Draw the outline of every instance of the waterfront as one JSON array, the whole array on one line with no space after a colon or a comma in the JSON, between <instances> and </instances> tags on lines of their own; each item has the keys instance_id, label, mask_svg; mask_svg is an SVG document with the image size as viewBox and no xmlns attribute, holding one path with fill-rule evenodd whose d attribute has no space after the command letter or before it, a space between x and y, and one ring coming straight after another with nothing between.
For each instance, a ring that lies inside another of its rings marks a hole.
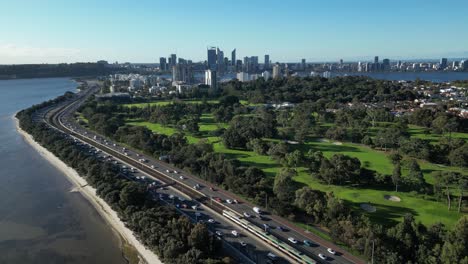
<instances>
[{"instance_id":1,"label":"waterfront","mask_svg":"<svg viewBox=\"0 0 468 264\"><path fill-rule=\"evenodd\" d=\"M88 201L79 192L71 192L72 186L60 171L50 164L33 149L17 132L12 117L16 111L57 96L68 90L74 90L77 84L65 78L37 79L0 81L0 155L0 221L0 263L126 263L119 246L120 242L118 238Z\"/></svg>"}]
</instances>

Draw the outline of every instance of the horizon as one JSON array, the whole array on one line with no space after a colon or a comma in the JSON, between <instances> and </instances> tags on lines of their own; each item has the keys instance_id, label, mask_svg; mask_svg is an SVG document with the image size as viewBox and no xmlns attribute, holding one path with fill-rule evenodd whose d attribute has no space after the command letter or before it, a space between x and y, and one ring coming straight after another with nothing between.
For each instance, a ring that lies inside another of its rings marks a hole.
<instances>
[{"instance_id":1,"label":"horizon","mask_svg":"<svg viewBox=\"0 0 468 264\"><path fill-rule=\"evenodd\" d=\"M0 5L0 29L8 38L0 38L0 65L73 63L81 61L90 62L101 60L137 63L157 63L160 57L168 57L172 52L183 58L198 61L206 61L206 46L217 46L229 57L232 50L236 48L238 57L270 55L271 62L295 62L305 58L307 62L357 61L370 61L376 56L393 60L418 60L448 58L468 58L468 36L461 34L468 22L464 11L468 9L468 3L456 0L440 3L417 0L409 2L401 0L377 4L370 0L361 0L351 3L335 0L324 5L317 1L294 0L286 6L279 0L270 1L260 0L253 4L246 0L239 0L234 3L227 3L209 0L195 2L179 0L170 3L143 1L136 5L128 1L112 1L106 0L96 3L90 0L66 2L55 0L41 1L24 0Z\"/></svg>"}]
</instances>

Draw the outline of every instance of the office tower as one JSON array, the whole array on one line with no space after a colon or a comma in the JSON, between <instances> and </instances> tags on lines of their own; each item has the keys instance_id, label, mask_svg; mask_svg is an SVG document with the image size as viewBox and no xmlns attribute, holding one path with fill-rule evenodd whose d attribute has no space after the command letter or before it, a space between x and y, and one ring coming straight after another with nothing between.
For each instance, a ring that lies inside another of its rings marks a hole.
<instances>
[{"instance_id":1,"label":"office tower","mask_svg":"<svg viewBox=\"0 0 468 264\"><path fill-rule=\"evenodd\" d=\"M243 65L242 60L236 60L236 71L240 71L242 69Z\"/></svg>"},{"instance_id":2,"label":"office tower","mask_svg":"<svg viewBox=\"0 0 468 264\"><path fill-rule=\"evenodd\" d=\"M440 63L440 67L442 70L446 68L447 66L448 61L447 58L441 58Z\"/></svg>"},{"instance_id":3,"label":"office tower","mask_svg":"<svg viewBox=\"0 0 468 264\"><path fill-rule=\"evenodd\" d=\"M301 62L301 69L304 70L306 69L306 59L302 59Z\"/></svg>"},{"instance_id":4,"label":"office tower","mask_svg":"<svg viewBox=\"0 0 468 264\"><path fill-rule=\"evenodd\" d=\"M166 71L167 69L167 65L166 58L164 57L160 57L159 62L161 72L162 71Z\"/></svg>"},{"instance_id":5,"label":"office tower","mask_svg":"<svg viewBox=\"0 0 468 264\"><path fill-rule=\"evenodd\" d=\"M224 71L224 55L223 51L221 51L218 47L217 49L217 61L216 59L217 64L217 68L218 72L223 73Z\"/></svg>"},{"instance_id":6,"label":"office tower","mask_svg":"<svg viewBox=\"0 0 468 264\"><path fill-rule=\"evenodd\" d=\"M390 60L388 59L383 59L382 66L382 70L387 71L391 70L390 69Z\"/></svg>"},{"instance_id":7,"label":"office tower","mask_svg":"<svg viewBox=\"0 0 468 264\"><path fill-rule=\"evenodd\" d=\"M250 78L248 73L244 72L238 72L236 76L239 81L241 82L245 82L250 81Z\"/></svg>"},{"instance_id":8,"label":"office tower","mask_svg":"<svg viewBox=\"0 0 468 264\"><path fill-rule=\"evenodd\" d=\"M379 57L377 56L374 57L374 62L375 64L379 63Z\"/></svg>"},{"instance_id":9,"label":"office tower","mask_svg":"<svg viewBox=\"0 0 468 264\"><path fill-rule=\"evenodd\" d=\"M339 61L341 67L342 65L343 67L343 59L340 59L340 63Z\"/></svg>"},{"instance_id":10,"label":"office tower","mask_svg":"<svg viewBox=\"0 0 468 264\"><path fill-rule=\"evenodd\" d=\"M251 66L251 70L250 68L251 73L255 73L257 72L259 67L258 64L258 56L251 56L250 60Z\"/></svg>"},{"instance_id":11,"label":"office tower","mask_svg":"<svg viewBox=\"0 0 468 264\"><path fill-rule=\"evenodd\" d=\"M242 71L247 72L247 73L250 72L251 68L250 58L246 56L243 60Z\"/></svg>"},{"instance_id":12,"label":"office tower","mask_svg":"<svg viewBox=\"0 0 468 264\"><path fill-rule=\"evenodd\" d=\"M214 70L215 68L216 70L216 60L217 58L216 49L215 47L211 47L207 49L207 63L208 69Z\"/></svg>"},{"instance_id":13,"label":"office tower","mask_svg":"<svg viewBox=\"0 0 468 264\"><path fill-rule=\"evenodd\" d=\"M460 63L460 67L463 71L464 70L468 69L468 64L467 60L462 60Z\"/></svg>"},{"instance_id":14,"label":"office tower","mask_svg":"<svg viewBox=\"0 0 468 264\"><path fill-rule=\"evenodd\" d=\"M171 60L171 66L175 66L177 62L177 58L176 54L172 54L170 55L171 59L170 62Z\"/></svg>"},{"instance_id":15,"label":"office tower","mask_svg":"<svg viewBox=\"0 0 468 264\"><path fill-rule=\"evenodd\" d=\"M176 64L176 65L172 67L172 80L173 82L177 82L192 83L194 79L193 74L193 69L192 65L186 64Z\"/></svg>"},{"instance_id":16,"label":"office tower","mask_svg":"<svg viewBox=\"0 0 468 264\"><path fill-rule=\"evenodd\" d=\"M227 68L230 64L229 63L229 59L230 58L226 57L224 59L223 65L224 63L224 68L227 69Z\"/></svg>"},{"instance_id":17,"label":"office tower","mask_svg":"<svg viewBox=\"0 0 468 264\"><path fill-rule=\"evenodd\" d=\"M362 72L363 70L362 64L360 60L358 63L358 72Z\"/></svg>"},{"instance_id":18,"label":"office tower","mask_svg":"<svg viewBox=\"0 0 468 264\"><path fill-rule=\"evenodd\" d=\"M234 49L231 53L231 65L234 66L236 65L236 49Z\"/></svg>"},{"instance_id":19,"label":"office tower","mask_svg":"<svg viewBox=\"0 0 468 264\"><path fill-rule=\"evenodd\" d=\"M211 70L209 69L205 71L205 84L209 86L214 89L217 89L217 75L215 70Z\"/></svg>"},{"instance_id":20,"label":"office tower","mask_svg":"<svg viewBox=\"0 0 468 264\"><path fill-rule=\"evenodd\" d=\"M279 64L275 64L273 67L273 78L280 78L281 76L281 71L280 66Z\"/></svg>"},{"instance_id":21,"label":"office tower","mask_svg":"<svg viewBox=\"0 0 468 264\"><path fill-rule=\"evenodd\" d=\"M270 66L269 63L270 65L270 60L269 55L265 55L264 58L264 67L265 71L267 68L268 70Z\"/></svg>"}]
</instances>

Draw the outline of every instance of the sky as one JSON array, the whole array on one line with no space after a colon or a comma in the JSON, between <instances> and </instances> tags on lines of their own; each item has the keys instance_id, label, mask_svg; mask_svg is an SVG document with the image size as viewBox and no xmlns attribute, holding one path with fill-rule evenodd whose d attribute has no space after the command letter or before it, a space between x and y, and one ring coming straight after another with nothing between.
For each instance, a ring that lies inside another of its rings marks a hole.
<instances>
[{"instance_id":1,"label":"sky","mask_svg":"<svg viewBox=\"0 0 468 264\"><path fill-rule=\"evenodd\" d=\"M268 54L273 62L295 62L305 58L308 62L346 60L369 60L377 55L381 58L402 59L453 57L468 57L468 0L329 0L325 1L307 0L142 0L135 1L112 0L0 0L0 64L49 63L107 60L113 62L156 63L161 56L167 57L174 52L179 57L199 61L206 60L206 46L219 46L229 58L232 49L237 48L237 57L258 56L262 62L263 54Z\"/></svg>"}]
</instances>

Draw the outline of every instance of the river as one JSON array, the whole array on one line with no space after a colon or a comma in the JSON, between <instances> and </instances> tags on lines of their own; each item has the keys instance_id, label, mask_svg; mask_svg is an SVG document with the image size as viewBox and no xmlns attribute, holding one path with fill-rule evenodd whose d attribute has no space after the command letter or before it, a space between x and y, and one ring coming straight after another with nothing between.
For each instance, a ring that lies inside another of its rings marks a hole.
<instances>
[{"instance_id":1,"label":"river","mask_svg":"<svg viewBox=\"0 0 468 264\"><path fill-rule=\"evenodd\" d=\"M123 256L118 236L111 230L93 207L80 193L71 192L72 186L63 174L44 159L30 146L23 139L17 132L12 117L14 113L22 109L60 95L67 91L76 91L77 83L67 78L50 78L46 79L6 80L0 80L0 263L32 263L36 264L67 263L127 263Z\"/></svg>"}]
</instances>

